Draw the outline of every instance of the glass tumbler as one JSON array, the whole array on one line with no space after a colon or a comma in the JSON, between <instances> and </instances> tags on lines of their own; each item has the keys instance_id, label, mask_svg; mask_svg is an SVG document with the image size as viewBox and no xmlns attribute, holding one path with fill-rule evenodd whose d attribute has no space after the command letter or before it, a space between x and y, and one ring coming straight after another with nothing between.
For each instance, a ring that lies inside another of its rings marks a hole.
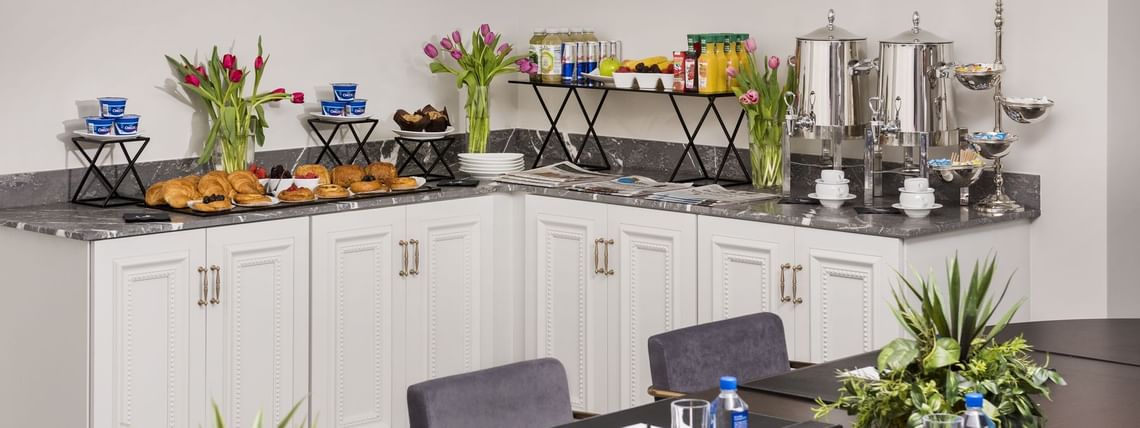
<instances>
[{"instance_id":1,"label":"glass tumbler","mask_svg":"<svg viewBox=\"0 0 1140 428\"><path fill-rule=\"evenodd\" d=\"M707 400L693 399L680 399L673 402L671 405L672 414L671 423L672 428L710 428L710 404Z\"/></svg>"},{"instance_id":2,"label":"glass tumbler","mask_svg":"<svg viewBox=\"0 0 1140 428\"><path fill-rule=\"evenodd\" d=\"M953 414L946 414L931 414L923 417L923 428L963 428L964 420L961 416Z\"/></svg>"}]
</instances>

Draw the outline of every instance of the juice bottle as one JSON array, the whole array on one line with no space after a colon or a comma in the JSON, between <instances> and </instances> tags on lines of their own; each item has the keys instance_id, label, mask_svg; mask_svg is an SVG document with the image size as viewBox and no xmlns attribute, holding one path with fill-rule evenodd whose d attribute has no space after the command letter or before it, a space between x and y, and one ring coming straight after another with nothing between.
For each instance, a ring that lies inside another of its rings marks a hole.
<instances>
[{"instance_id":1,"label":"juice bottle","mask_svg":"<svg viewBox=\"0 0 1140 428\"><path fill-rule=\"evenodd\" d=\"M535 28L529 42L529 48L528 55L533 64L539 64L540 62L539 56L543 45L543 40L546 34L545 29L539 28ZM530 75L530 80L533 82L541 81L541 73L535 73Z\"/></svg>"},{"instance_id":2,"label":"juice bottle","mask_svg":"<svg viewBox=\"0 0 1140 428\"><path fill-rule=\"evenodd\" d=\"M737 34L738 44L738 54L743 71L752 72L754 64L752 62L751 54L747 52L744 46L744 42L748 39L748 34Z\"/></svg>"},{"instance_id":3,"label":"juice bottle","mask_svg":"<svg viewBox=\"0 0 1140 428\"><path fill-rule=\"evenodd\" d=\"M731 35L725 35L725 56L726 58L725 63L726 67L732 67L735 69L739 69L739 58L736 53L736 43L734 37ZM730 76L729 77L726 71L726 90L730 90L738 86L734 77Z\"/></svg>"},{"instance_id":4,"label":"juice bottle","mask_svg":"<svg viewBox=\"0 0 1140 428\"><path fill-rule=\"evenodd\" d=\"M558 33L558 29L554 28L548 28L544 38L542 39L541 50L539 54L541 81L545 83L560 83L562 70L562 39Z\"/></svg>"},{"instance_id":5,"label":"juice bottle","mask_svg":"<svg viewBox=\"0 0 1140 428\"><path fill-rule=\"evenodd\" d=\"M709 49L707 39L702 38L700 44L701 49L697 61L697 73L698 93L710 93L711 92L709 85L712 82L709 77L710 71L710 63L713 55L709 54Z\"/></svg>"},{"instance_id":6,"label":"juice bottle","mask_svg":"<svg viewBox=\"0 0 1140 428\"><path fill-rule=\"evenodd\" d=\"M725 58L723 52L723 43L717 42L712 44L712 58L710 62L712 65L712 71L710 74L711 84L710 82L711 92L716 93L725 91Z\"/></svg>"}]
</instances>

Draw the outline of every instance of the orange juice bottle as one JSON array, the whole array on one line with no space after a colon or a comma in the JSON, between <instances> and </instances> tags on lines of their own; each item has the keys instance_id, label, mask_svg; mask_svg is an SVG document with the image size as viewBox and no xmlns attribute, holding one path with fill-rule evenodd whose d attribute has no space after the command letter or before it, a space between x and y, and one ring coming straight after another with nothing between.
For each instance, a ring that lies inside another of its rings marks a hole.
<instances>
[{"instance_id":1,"label":"orange juice bottle","mask_svg":"<svg viewBox=\"0 0 1140 428\"><path fill-rule=\"evenodd\" d=\"M744 43L748 36L747 34L736 34L737 46L737 54L740 66L742 72L749 72L752 70L752 66L750 54L745 50Z\"/></svg>"},{"instance_id":2,"label":"orange juice bottle","mask_svg":"<svg viewBox=\"0 0 1140 428\"><path fill-rule=\"evenodd\" d=\"M697 64L697 69L698 93L708 93L712 92L710 86L712 82L710 76L712 57L711 50L708 40L702 37L700 45L700 55Z\"/></svg>"},{"instance_id":3,"label":"orange juice bottle","mask_svg":"<svg viewBox=\"0 0 1140 428\"><path fill-rule=\"evenodd\" d=\"M725 47L726 55L726 67L734 67L739 73L739 58L736 52L736 43L731 35L726 35L725 38L726 43ZM738 86L734 77L728 76L726 71L726 90L730 90Z\"/></svg>"},{"instance_id":4,"label":"orange juice bottle","mask_svg":"<svg viewBox=\"0 0 1140 428\"><path fill-rule=\"evenodd\" d=\"M726 59L724 52L723 43L718 42L713 44L714 52L712 61L716 63L713 67L714 72L710 74L714 82L711 86L714 93L726 91L725 69L726 63Z\"/></svg>"}]
</instances>

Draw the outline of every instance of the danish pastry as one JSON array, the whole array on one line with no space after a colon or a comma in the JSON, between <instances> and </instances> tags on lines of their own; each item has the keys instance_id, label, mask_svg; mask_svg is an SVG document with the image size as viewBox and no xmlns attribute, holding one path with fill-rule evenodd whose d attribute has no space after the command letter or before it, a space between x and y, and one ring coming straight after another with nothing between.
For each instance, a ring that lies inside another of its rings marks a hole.
<instances>
[{"instance_id":1,"label":"danish pastry","mask_svg":"<svg viewBox=\"0 0 1140 428\"><path fill-rule=\"evenodd\" d=\"M291 186L290 188L279 193L277 196L281 201L288 202L303 202L315 200L315 194L309 189L305 187L301 187Z\"/></svg>"},{"instance_id":2,"label":"danish pastry","mask_svg":"<svg viewBox=\"0 0 1140 428\"><path fill-rule=\"evenodd\" d=\"M318 197L327 199L332 198L345 198L349 196L347 189L342 186L335 184L328 184L324 185L320 185L316 188L315 193Z\"/></svg>"},{"instance_id":3,"label":"danish pastry","mask_svg":"<svg viewBox=\"0 0 1140 428\"><path fill-rule=\"evenodd\" d=\"M394 177L389 183L390 188L393 190L408 190L417 188L418 184L416 180L412 177Z\"/></svg>"},{"instance_id":4,"label":"danish pastry","mask_svg":"<svg viewBox=\"0 0 1140 428\"><path fill-rule=\"evenodd\" d=\"M390 179L398 176L396 167L394 164L385 162L376 162L367 166L366 170L367 174L372 176L382 182L388 182Z\"/></svg>"},{"instance_id":5,"label":"danish pastry","mask_svg":"<svg viewBox=\"0 0 1140 428\"><path fill-rule=\"evenodd\" d=\"M227 180L231 185L236 193L253 194L261 194L265 193L264 186L261 185L257 177L249 171L244 170L232 172L227 176Z\"/></svg>"},{"instance_id":6,"label":"danish pastry","mask_svg":"<svg viewBox=\"0 0 1140 428\"><path fill-rule=\"evenodd\" d=\"M371 176L366 176L364 180L353 183L349 187L352 192L357 193L364 193L384 190L385 186L384 184L376 180Z\"/></svg>"},{"instance_id":7,"label":"danish pastry","mask_svg":"<svg viewBox=\"0 0 1140 428\"><path fill-rule=\"evenodd\" d=\"M365 169L359 165L342 165L333 168L331 174L331 183L339 185L343 187L349 187L354 183L362 180L365 175Z\"/></svg>"},{"instance_id":8,"label":"danish pastry","mask_svg":"<svg viewBox=\"0 0 1140 428\"><path fill-rule=\"evenodd\" d=\"M259 193L253 194L240 193L234 196L234 201L240 204L247 205L260 205L273 203L271 197Z\"/></svg>"},{"instance_id":9,"label":"danish pastry","mask_svg":"<svg viewBox=\"0 0 1140 428\"><path fill-rule=\"evenodd\" d=\"M191 207L192 210L202 212L215 212L228 210L234 208L228 196L214 194L216 195L207 195L200 201Z\"/></svg>"},{"instance_id":10,"label":"danish pastry","mask_svg":"<svg viewBox=\"0 0 1140 428\"><path fill-rule=\"evenodd\" d=\"M294 171L294 178L318 178L319 180L319 184L331 184L331 178L328 169L321 165L315 164L305 164L297 167ZM310 177L310 174L314 176Z\"/></svg>"}]
</instances>

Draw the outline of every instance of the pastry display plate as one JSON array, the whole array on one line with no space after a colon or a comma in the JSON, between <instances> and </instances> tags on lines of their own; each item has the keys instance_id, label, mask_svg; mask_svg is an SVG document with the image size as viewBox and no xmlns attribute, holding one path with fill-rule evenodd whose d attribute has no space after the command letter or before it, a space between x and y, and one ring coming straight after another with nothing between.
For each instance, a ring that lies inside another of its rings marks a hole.
<instances>
[{"instance_id":1,"label":"pastry display plate","mask_svg":"<svg viewBox=\"0 0 1140 428\"><path fill-rule=\"evenodd\" d=\"M440 189L432 186L423 186L416 189L360 194L355 194L347 198L333 199L316 199L311 201L287 203L283 200L281 204L255 207L236 206L232 209L222 212L200 212L187 208L180 209L167 206L148 207L143 204L138 206L164 211L201 217L209 217L222 215L241 214L269 210L287 209L293 207L297 207L326 204L342 203L381 197L396 197L409 194L437 191Z\"/></svg>"},{"instance_id":2,"label":"pastry display plate","mask_svg":"<svg viewBox=\"0 0 1140 428\"><path fill-rule=\"evenodd\" d=\"M369 120L373 118L373 114L369 114L358 116L333 116L325 115L320 112L310 112L309 114L313 117L327 121L332 122L348 122Z\"/></svg>"},{"instance_id":3,"label":"pastry display plate","mask_svg":"<svg viewBox=\"0 0 1140 428\"><path fill-rule=\"evenodd\" d=\"M391 131L400 137L411 140L429 140L440 139L448 136L454 132L454 127L450 126L444 131L440 132L430 132L424 131L420 132L414 131L406 131L398 129L394 129Z\"/></svg>"}]
</instances>

